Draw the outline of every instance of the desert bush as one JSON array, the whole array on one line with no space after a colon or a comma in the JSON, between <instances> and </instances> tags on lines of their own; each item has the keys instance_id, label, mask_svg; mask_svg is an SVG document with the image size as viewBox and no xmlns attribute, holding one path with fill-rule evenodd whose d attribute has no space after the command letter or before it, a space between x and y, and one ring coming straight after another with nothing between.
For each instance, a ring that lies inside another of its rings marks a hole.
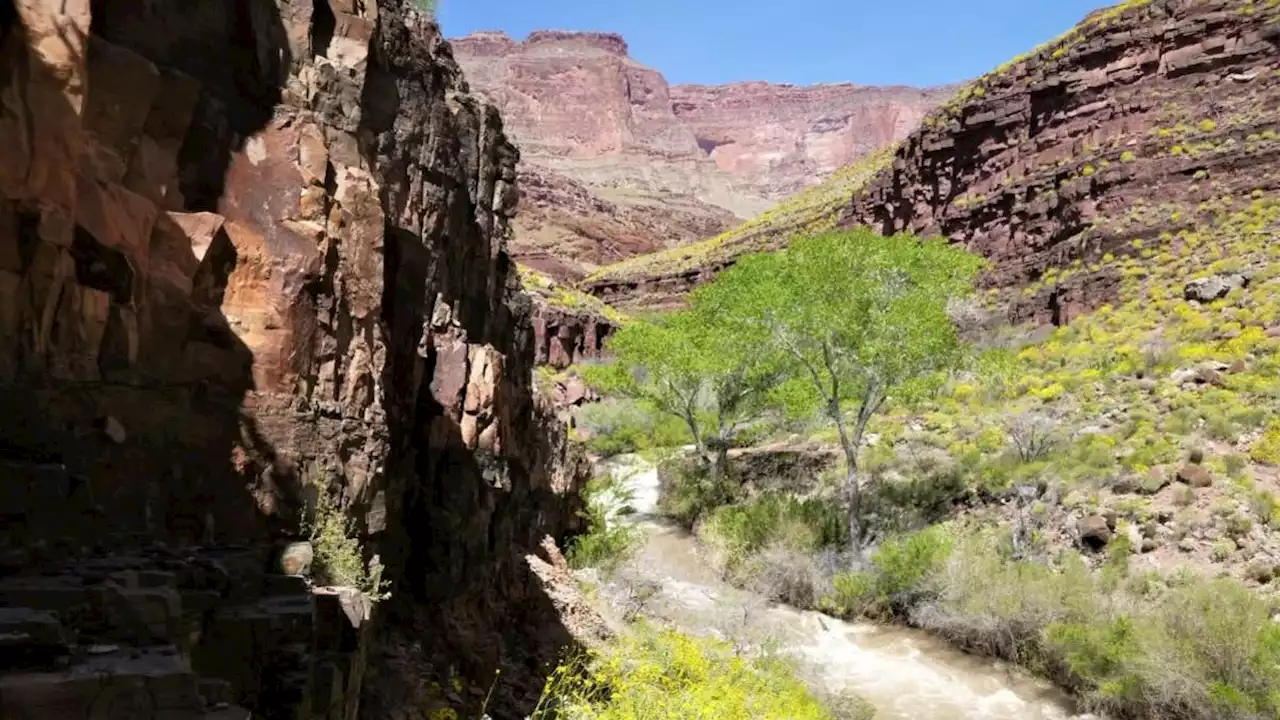
<instances>
[{"instance_id":1,"label":"desert bush","mask_svg":"<svg viewBox=\"0 0 1280 720\"><path fill-rule=\"evenodd\" d=\"M1050 454L1058 442L1057 423L1050 417L1042 413L1028 411L1014 415L1003 423L1012 449L1023 462L1033 462L1044 458Z\"/></svg>"},{"instance_id":2,"label":"desert bush","mask_svg":"<svg viewBox=\"0 0 1280 720\"><path fill-rule=\"evenodd\" d=\"M726 569L736 571L762 550L776 547L811 553L844 541L847 535L847 523L844 513L837 503L819 499L802 500L778 493L768 493L741 504L717 508L709 515L702 530L702 536L719 554Z\"/></svg>"},{"instance_id":3,"label":"desert bush","mask_svg":"<svg viewBox=\"0 0 1280 720\"><path fill-rule=\"evenodd\" d=\"M793 666L773 654L749 658L736 654L728 643L686 635L673 631L657 631L642 627L608 647L559 666L548 680L539 703L531 716L532 720L681 720L688 718L716 718L720 720L751 720L757 718L787 718L791 720L833 720L833 715L798 681Z\"/></svg>"},{"instance_id":4,"label":"desert bush","mask_svg":"<svg viewBox=\"0 0 1280 720\"><path fill-rule=\"evenodd\" d=\"M1263 433L1250 447L1250 455L1255 462L1267 465L1280 465L1280 419L1270 421Z\"/></svg>"},{"instance_id":5,"label":"desert bush","mask_svg":"<svg viewBox=\"0 0 1280 720\"><path fill-rule=\"evenodd\" d=\"M390 597L390 581L382 580L382 568L376 557L370 562L365 561L364 552L353 517L346 514L338 503L329 493L324 483L317 481L312 484L314 503L309 516L304 520L303 529L308 534L314 556L313 565L317 580L324 584L357 588L376 602Z\"/></svg>"},{"instance_id":6,"label":"desert bush","mask_svg":"<svg viewBox=\"0 0 1280 720\"><path fill-rule=\"evenodd\" d=\"M1088 710L1118 717L1234 718L1250 720L1275 717L1280 699L1273 691L1280 681L1280 634L1269 621L1270 604L1231 579L1207 580L1188 574L1161 579L1154 575L1128 576L1127 563L1110 563L1106 572L1092 574L1076 554L1067 552L1053 566L1012 560L995 533L962 535L943 569L927 577L938 600L926 604L928 612L915 612L924 625L976 650L1002 656L1049 675L1066 686L1078 689Z\"/></svg>"},{"instance_id":7,"label":"desert bush","mask_svg":"<svg viewBox=\"0 0 1280 720\"><path fill-rule=\"evenodd\" d=\"M660 486L659 509L684 527L691 529L705 516L716 509L736 502L742 496L742 488L731 476L724 474L713 476L705 465L686 458L673 458L662 464L659 469Z\"/></svg>"}]
</instances>

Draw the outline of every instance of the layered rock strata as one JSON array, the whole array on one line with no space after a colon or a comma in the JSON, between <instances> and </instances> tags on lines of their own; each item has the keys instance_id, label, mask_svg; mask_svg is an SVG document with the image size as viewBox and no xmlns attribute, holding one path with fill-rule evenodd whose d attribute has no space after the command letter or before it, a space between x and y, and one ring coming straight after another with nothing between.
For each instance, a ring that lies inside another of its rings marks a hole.
<instances>
[{"instance_id":1,"label":"layered rock strata","mask_svg":"<svg viewBox=\"0 0 1280 720\"><path fill-rule=\"evenodd\" d=\"M632 59L624 38L611 33L536 31L520 43L498 32L476 33L454 41L455 50L473 86L501 109L524 156L526 198L515 226L514 254L522 262L560 279L577 279L599 267L639 254L685 245L712 236L770 207L773 202L906 135L946 92L836 85L805 87L748 82L725 86L669 86L662 74Z\"/></svg>"},{"instance_id":2,"label":"layered rock strata","mask_svg":"<svg viewBox=\"0 0 1280 720\"><path fill-rule=\"evenodd\" d=\"M1060 323L1113 299L1122 274L1104 258L1156 253L1162 241L1211 219L1223 197L1242 202L1280 190L1280 119L1272 109L1280 105L1280 6L1244 0L1128 2L1093 14L1073 32L966 88L904 144L891 167L850 204L841 221L845 224L866 224L885 232L904 230L943 235L988 257L993 262L987 285L1031 289L1012 301L1011 319Z\"/></svg>"},{"instance_id":3,"label":"layered rock strata","mask_svg":"<svg viewBox=\"0 0 1280 720\"><path fill-rule=\"evenodd\" d=\"M0 454L3 458L0 606L34 660L6 669L0 699L6 717L48 717L50 697L108 675L122 709L71 715L184 718L245 710L262 717L356 717L369 645L365 619L316 627L326 607L365 603L349 590L317 590L272 563L277 543L303 537L298 523L323 492L347 515L365 558L392 583L377 647L408 633L422 662L449 662L467 677L492 677L495 668L549 653L568 640L524 559L546 537L574 528L585 462L532 391L533 313L503 246L517 199L514 149L495 110L471 98L437 28L404 2L157 1L143 8L110 0L61 4L4 0L0 95L0 308ZM299 691L278 697L257 689L274 678ZM497 693L497 708L524 700L521 689ZM212 575L189 576L179 565L208 566Z\"/></svg>"},{"instance_id":4,"label":"layered rock strata","mask_svg":"<svg viewBox=\"0 0 1280 720\"><path fill-rule=\"evenodd\" d=\"M1094 13L1074 30L964 87L907 138L889 164L836 211L838 226L867 225L886 233L902 230L942 235L982 253L992 261L983 283L1001 290L1009 320L1061 323L1112 298L1122 278L1114 259L1136 254L1140 261L1156 257L1167 239L1204 224L1224 201L1242 203L1280 190L1280 122L1270 109L1280 104L1280 77L1277 73L1280 6L1243 0L1132 0ZM708 253L707 263L676 263L660 258L625 273L604 273L588 289L618 307L668 305L733 262L736 254ZM797 229L790 223L755 223L752 242L723 248L743 251L784 246Z\"/></svg>"}]
</instances>

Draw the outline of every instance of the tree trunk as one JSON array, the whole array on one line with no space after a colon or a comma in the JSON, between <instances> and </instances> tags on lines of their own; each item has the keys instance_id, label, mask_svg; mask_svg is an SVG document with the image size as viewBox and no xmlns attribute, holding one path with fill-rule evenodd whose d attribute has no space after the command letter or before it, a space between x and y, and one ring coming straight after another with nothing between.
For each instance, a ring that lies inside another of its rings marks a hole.
<instances>
[{"instance_id":1,"label":"tree trunk","mask_svg":"<svg viewBox=\"0 0 1280 720\"><path fill-rule=\"evenodd\" d=\"M861 550L862 540L861 506L861 491L858 474L856 449L846 444L844 450L847 467L844 489L847 509L849 532L849 549L855 555Z\"/></svg>"}]
</instances>

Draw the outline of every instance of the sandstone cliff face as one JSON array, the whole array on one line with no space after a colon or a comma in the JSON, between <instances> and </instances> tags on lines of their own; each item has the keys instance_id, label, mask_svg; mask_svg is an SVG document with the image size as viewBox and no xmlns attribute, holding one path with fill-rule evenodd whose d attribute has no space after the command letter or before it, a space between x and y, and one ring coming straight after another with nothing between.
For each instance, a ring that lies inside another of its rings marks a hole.
<instances>
[{"instance_id":1,"label":"sandstone cliff face","mask_svg":"<svg viewBox=\"0 0 1280 720\"><path fill-rule=\"evenodd\" d=\"M779 200L830 176L833 172L906 137L931 110L955 91L955 87L924 90L904 87L874 87L846 84L800 87L759 82L748 82L721 86L677 85L670 92L674 115L695 134L698 143L722 171L751 183L757 191L769 199Z\"/></svg>"},{"instance_id":2,"label":"sandstone cliff face","mask_svg":"<svg viewBox=\"0 0 1280 720\"><path fill-rule=\"evenodd\" d=\"M524 156L524 172L536 179L524 185L538 189L523 201L512 250L518 259L557 277L576 279L601 266L640 254L683 245L709 237L765 210L776 200L823 177L884 144L901 139L941 97L937 93L898 88L860 88L845 85L808 88L751 83L721 87L670 87L661 74L630 59L624 39L614 34L541 31L518 43L501 33L478 33L454 41L455 51L473 86L501 109Z\"/></svg>"},{"instance_id":3,"label":"sandstone cliff face","mask_svg":"<svg viewBox=\"0 0 1280 720\"><path fill-rule=\"evenodd\" d=\"M1112 299L1121 277L1103 258L1153 251L1163 235L1200 225L1224 196L1239 202L1280 189L1280 121L1273 109L1280 105L1280 7L1241 0L1164 1L1133 2L1091 15L1076 31L965 89L904 144L893 163L844 213L844 224L864 223L886 232L904 229L944 235L992 259L993 268L986 281L996 287L1030 287L1013 305L1012 319L1060 322ZM1050 282L1039 282L1052 269L1069 269Z\"/></svg>"},{"instance_id":4,"label":"sandstone cliff face","mask_svg":"<svg viewBox=\"0 0 1280 720\"><path fill-rule=\"evenodd\" d=\"M1019 291L1005 294L1011 321L1061 322L1110 300L1121 278L1108 256L1153 255L1162 238L1202 224L1226 196L1239 203L1280 186L1280 123L1272 110L1280 101L1280 76L1276 73L1280 7L1245 0L1135 0L1094 13L1073 31L969 85L923 121L880 172L833 209L836 226L866 225L887 233L905 229L926 234L939 233L988 257L992 262L985 284ZM587 289L618 307L670 305L695 285L708 280L744 252L781 247L798 229L793 222L756 222L742 226L750 242L730 242L684 257L674 251L628 262L592 277Z\"/></svg>"},{"instance_id":5,"label":"sandstone cliff face","mask_svg":"<svg viewBox=\"0 0 1280 720\"><path fill-rule=\"evenodd\" d=\"M332 496L394 585L380 645L408 629L424 662L433 652L478 677L524 652L515 641L552 621L552 605L527 574L523 554L573 526L584 461L532 393L533 343L530 301L522 293L503 244L517 199L514 149L495 110L470 98L438 30L404 3L247 1L49 4L6 0L0 7L3 37L0 190L0 510L0 598L4 627L27 639L0 681L0 713L7 717L206 717L218 703L238 703L264 717L356 717L368 645L367 600L349 591L315 591L270 563L274 541L296 538L309 492ZM154 647L142 655L111 649L123 645ZM103 690L101 671L124 678ZM383 691L398 678L379 672Z\"/></svg>"}]
</instances>

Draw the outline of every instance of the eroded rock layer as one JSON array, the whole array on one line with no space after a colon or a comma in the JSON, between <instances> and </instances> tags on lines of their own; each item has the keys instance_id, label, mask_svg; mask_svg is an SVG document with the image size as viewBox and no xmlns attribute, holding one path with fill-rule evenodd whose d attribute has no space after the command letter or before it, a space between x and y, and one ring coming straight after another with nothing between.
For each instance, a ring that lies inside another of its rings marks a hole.
<instances>
[{"instance_id":1,"label":"eroded rock layer","mask_svg":"<svg viewBox=\"0 0 1280 720\"><path fill-rule=\"evenodd\" d=\"M769 208L773 202L902 137L947 93L940 91L834 85L805 88L756 82L722 86L669 86L662 74L631 59L625 39L612 33L537 31L520 43L499 32L476 33L454 41L455 52L474 88L500 108L523 154L526 195L515 229L512 253L522 262L560 279L578 279L599 267L637 255L680 246L712 236Z\"/></svg>"},{"instance_id":2,"label":"eroded rock layer","mask_svg":"<svg viewBox=\"0 0 1280 720\"><path fill-rule=\"evenodd\" d=\"M1221 201L1244 203L1280 188L1280 16L1280 6L1243 0L1158 0L1126 3L1091 15L1077 30L967 88L904 143L892 166L856 198L841 219L844 224L864 223L886 232L904 229L944 235L987 256L994 263L986 283L1001 287L1034 287L1014 303L1013 319L1060 322L1112 299L1122 276L1104 257L1155 253L1163 235L1202 225ZM1068 270L1066 279L1044 278L1051 271Z\"/></svg>"},{"instance_id":3,"label":"eroded rock layer","mask_svg":"<svg viewBox=\"0 0 1280 720\"><path fill-rule=\"evenodd\" d=\"M347 590L315 590L278 561L280 542L304 538L298 524L315 493L326 493L348 517L365 553L393 584L377 648L410 634L418 667L444 656L465 677L480 677L568 641L524 559L546 537L572 528L585 464L531 390L534 354L531 310L503 246L517 199L514 149L495 110L471 98L437 28L403 2L274 0L44 3L6 0L0 6L0 145L6 152L0 167L0 538L0 634L23 644L0 680L0 713L6 717L219 717L237 704L261 717L355 717L369 648L367 598ZM519 702L530 689L514 685L498 693L499 705ZM377 672L382 692L414 679ZM330 604L344 620L317 626Z\"/></svg>"},{"instance_id":4,"label":"eroded rock layer","mask_svg":"<svg viewBox=\"0 0 1280 720\"><path fill-rule=\"evenodd\" d=\"M1113 259L1128 254L1155 259L1162 237L1199 226L1225 202L1245 203L1280 188L1280 121L1273 109L1280 105L1280 5L1242 0L1134 0L1093 13L1076 29L968 85L926 118L901 146L889 166L855 192L837 213L836 224L941 234L986 255L992 262L984 283L1018 291L1008 294L1010 319L1058 322L1110 300L1121 279ZM734 262L736 255L719 251L700 264L661 259L616 272L603 272L589 290L619 308L675 303L681 295ZM741 252L782 247L797 228L781 223L755 223L753 243L724 246Z\"/></svg>"}]
</instances>

